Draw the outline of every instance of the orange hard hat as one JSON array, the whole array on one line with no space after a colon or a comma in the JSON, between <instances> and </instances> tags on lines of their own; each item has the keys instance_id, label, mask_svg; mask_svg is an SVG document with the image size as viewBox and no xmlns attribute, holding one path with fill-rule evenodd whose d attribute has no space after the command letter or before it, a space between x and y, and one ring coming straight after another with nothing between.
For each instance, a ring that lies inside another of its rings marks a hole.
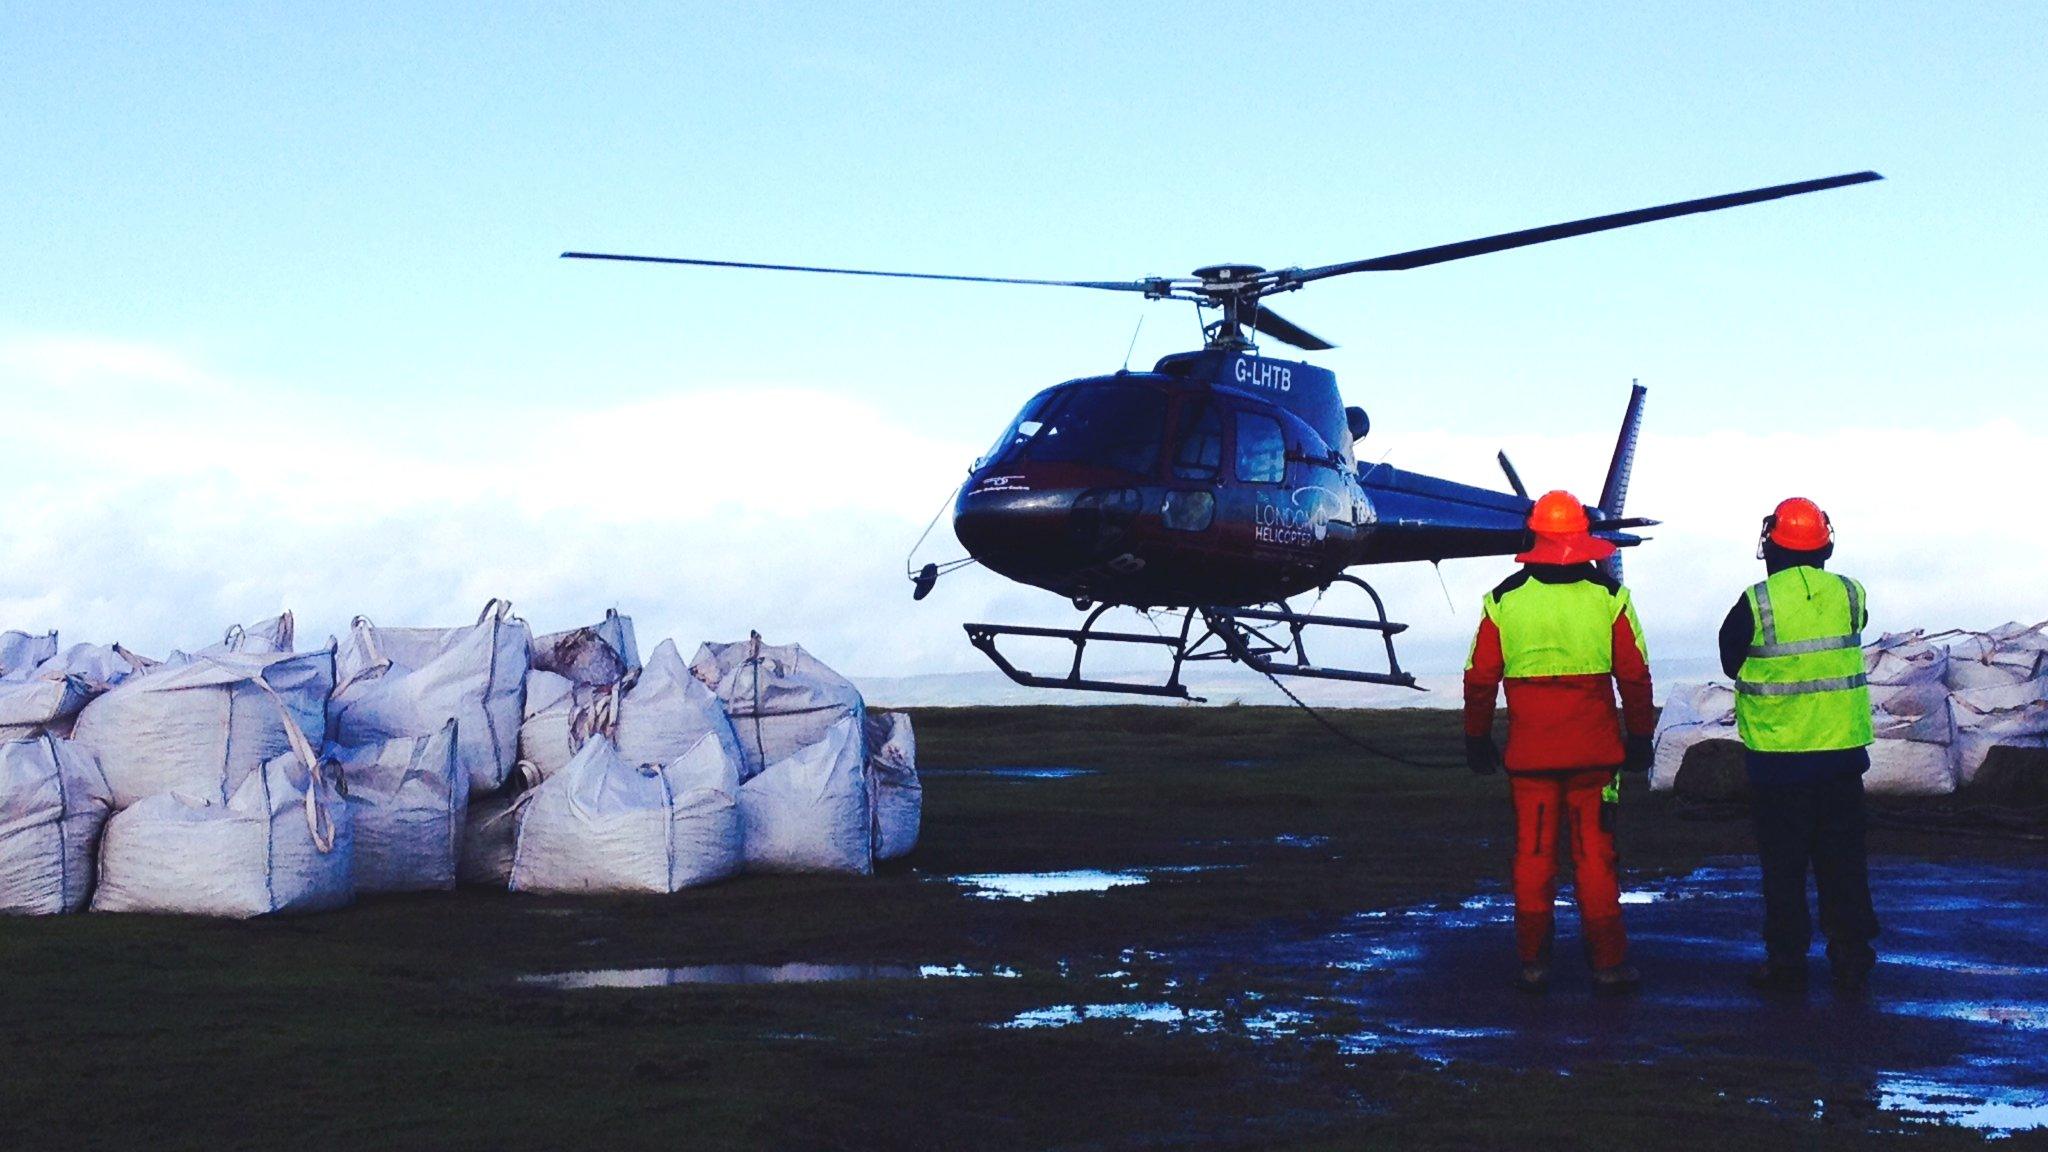
<instances>
[{"instance_id":1,"label":"orange hard hat","mask_svg":"<svg viewBox=\"0 0 2048 1152\"><path fill-rule=\"evenodd\" d=\"M1531 531L1546 535L1571 535L1588 533L1590 526L1584 507L1576 497L1567 491L1555 490L1546 493L1536 501L1528 518L1527 525Z\"/></svg>"},{"instance_id":2,"label":"orange hard hat","mask_svg":"<svg viewBox=\"0 0 2048 1152\"><path fill-rule=\"evenodd\" d=\"M1553 565L1572 565L1605 559L1616 551L1615 544L1590 535L1590 523L1585 508L1575 496L1566 491L1555 490L1545 494L1536 501L1526 521L1532 537L1530 547L1515 557L1518 562Z\"/></svg>"},{"instance_id":3,"label":"orange hard hat","mask_svg":"<svg viewBox=\"0 0 2048 1152\"><path fill-rule=\"evenodd\" d=\"M1809 498L1795 497L1780 502L1765 523L1766 536L1773 543L1788 550L1806 552L1817 551L1829 545L1833 539L1831 521L1825 512Z\"/></svg>"}]
</instances>

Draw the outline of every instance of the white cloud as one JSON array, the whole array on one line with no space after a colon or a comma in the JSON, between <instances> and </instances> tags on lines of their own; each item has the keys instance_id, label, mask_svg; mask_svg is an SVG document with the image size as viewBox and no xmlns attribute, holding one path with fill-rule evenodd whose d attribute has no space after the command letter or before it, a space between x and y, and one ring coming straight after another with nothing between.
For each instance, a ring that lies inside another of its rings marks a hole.
<instances>
[{"instance_id":1,"label":"white cloud","mask_svg":"<svg viewBox=\"0 0 2048 1152\"><path fill-rule=\"evenodd\" d=\"M644 640L735 637L756 626L775 639L797 639L848 671L883 676L985 668L958 627L966 619L1062 623L1077 617L1062 601L971 568L947 578L928 602L911 604L901 558L980 446L935 438L857 398L795 387L698 390L635 404L561 403L423 417L349 397L321 399L214 377L158 349L83 341L0 342L0 381L15 415L0 427L11 482L0 528L0 627L61 628L70 639L120 640L147 652L207 642L226 626L292 607L312 640L364 613L389 624L467 620L490 596L510 596L541 631L589 621L614 603L637 618ZM1719 617L1759 569L1750 555L1758 518L1785 494L1811 494L1834 513L1841 532L1839 566L1867 580L1880 627L1975 625L2047 615L2048 544L2031 509L2048 437L2008 422L1959 432L1848 428L1801 434L1658 430L1653 419L1637 467L1630 511L1665 519L1653 543L1630 555L1629 572L1659 656L1707 655ZM1512 567L1505 559L1446 564L1451 604L1425 564L1366 573L1413 628L1404 655L1417 671L1444 671L1462 661L1478 596ZM1612 444L1605 430L1584 436L1504 441L1531 486L1596 488ZM1391 463L1475 483L1496 484L1495 438L1431 433L1399 438ZM955 547L943 526L926 550L936 559Z\"/></svg>"}]
</instances>

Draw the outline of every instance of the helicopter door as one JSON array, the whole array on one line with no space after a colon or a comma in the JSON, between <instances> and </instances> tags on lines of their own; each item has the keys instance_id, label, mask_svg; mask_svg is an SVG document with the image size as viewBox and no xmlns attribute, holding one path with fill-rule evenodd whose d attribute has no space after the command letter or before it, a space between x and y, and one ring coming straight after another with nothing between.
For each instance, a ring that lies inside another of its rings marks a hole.
<instances>
[{"instance_id":1,"label":"helicopter door","mask_svg":"<svg viewBox=\"0 0 2048 1152\"><path fill-rule=\"evenodd\" d=\"M1214 523L1216 507L1214 486L1221 477L1224 450L1222 413L1218 405L1208 396L1192 395L1181 399L1171 460L1171 486L1162 504L1162 522L1166 528L1190 532L1204 532Z\"/></svg>"}]
</instances>

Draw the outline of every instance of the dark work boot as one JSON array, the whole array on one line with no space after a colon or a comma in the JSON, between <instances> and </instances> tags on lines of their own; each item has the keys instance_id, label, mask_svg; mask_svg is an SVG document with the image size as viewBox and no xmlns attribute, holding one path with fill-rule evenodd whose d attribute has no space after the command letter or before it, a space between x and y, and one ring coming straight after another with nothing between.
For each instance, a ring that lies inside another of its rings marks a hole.
<instances>
[{"instance_id":1,"label":"dark work boot","mask_svg":"<svg viewBox=\"0 0 2048 1152\"><path fill-rule=\"evenodd\" d=\"M1766 992L1800 992L1805 990L1808 984L1808 974L1805 965L1766 960L1747 975L1747 983L1756 990Z\"/></svg>"},{"instance_id":2,"label":"dark work boot","mask_svg":"<svg viewBox=\"0 0 2048 1152\"><path fill-rule=\"evenodd\" d=\"M1640 971L1632 965L1624 963L1607 968L1595 970L1592 975L1593 989L1596 994L1607 995L1622 995L1636 991L1640 986L1642 979Z\"/></svg>"},{"instance_id":3,"label":"dark work boot","mask_svg":"<svg viewBox=\"0 0 2048 1152\"><path fill-rule=\"evenodd\" d=\"M1876 963L1875 952L1866 945L1853 948L1838 948L1831 946L1829 950L1832 983L1837 990L1845 994L1859 995L1867 990L1869 976Z\"/></svg>"},{"instance_id":4,"label":"dark work boot","mask_svg":"<svg viewBox=\"0 0 2048 1152\"><path fill-rule=\"evenodd\" d=\"M1550 984L1551 968L1547 962L1538 961L1523 964L1511 982L1514 988L1525 993L1536 994L1546 992Z\"/></svg>"}]
</instances>

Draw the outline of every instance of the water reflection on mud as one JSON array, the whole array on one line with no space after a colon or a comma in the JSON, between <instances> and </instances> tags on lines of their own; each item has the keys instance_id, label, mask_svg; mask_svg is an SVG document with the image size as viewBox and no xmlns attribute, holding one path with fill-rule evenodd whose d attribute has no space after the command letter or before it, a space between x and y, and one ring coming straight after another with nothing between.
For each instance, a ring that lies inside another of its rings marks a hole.
<instances>
[{"instance_id":1,"label":"water reflection on mud","mask_svg":"<svg viewBox=\"0 0 2048 1152\"><path fill-rule=\"evenodd\" d=\"M1019 767L1004 766L998 767L939 769L925 769L920 772L921 777L971 777L1012 780L1053 780L1098 775L1100 770L1069 767Z\"/></svg>"},{"instance_id":2,"label":"water reflection on mud","mask_svg":"<svg viewBox=\"0 0 2048 1152\"><path fill-rule=\"evenodd\" d=\"M1091 1019L1140 1020L1196 1030L1233 1029L1270 1042L1331 1041L1348 1053L1403 1051L1438 1063L1454 1059L1565 1071L1589 1062L1646 1061L1682 1056L1790 1060L1867 1087L1874 1104L1912 1119L1964 1124L1993 1133L2048 1125L2048 918L2040 910L2040 869L1881 861L1873 865L1873 887L1885 933L1879 944L1884 959L1865 996L1835 993L1816 954L1814 987L1804 996L1759 997L1742 984L1742 974L1758 959L1761 910L1754 868L1716 865L1679 878L1639 885L1625 892L1633 958L1648 978L1639 996L1595 999L1580 959L1574 914L1559 915L1558 980L1549 995L1532 997L1510 990L1512 897L1495 885L1464 899L1357 914L1331 933L1222 937L1160 956L1172 1001L1045 1008L1010 1021L1015 1028L1068 1025ZM1258 1003L1255 1017L1203 1015L1194 1006L1219 1000Z\"/></svg>"},{"instance_id":3,"label":"water reflection on mud","mask_svg":"<svg viewBox=\"0 0 2048 1152\"><path fill-rule=\"evenodd\" d=\"M562 990L653 988L686 985L745 985L804 984L858 981L957 978L1016 978L1018 971L1002 966L978 970L962 965L900 965L788 963L778 965L734 964L602 969L522 976L520 984Z\"/></svg>"}]
</instances>

